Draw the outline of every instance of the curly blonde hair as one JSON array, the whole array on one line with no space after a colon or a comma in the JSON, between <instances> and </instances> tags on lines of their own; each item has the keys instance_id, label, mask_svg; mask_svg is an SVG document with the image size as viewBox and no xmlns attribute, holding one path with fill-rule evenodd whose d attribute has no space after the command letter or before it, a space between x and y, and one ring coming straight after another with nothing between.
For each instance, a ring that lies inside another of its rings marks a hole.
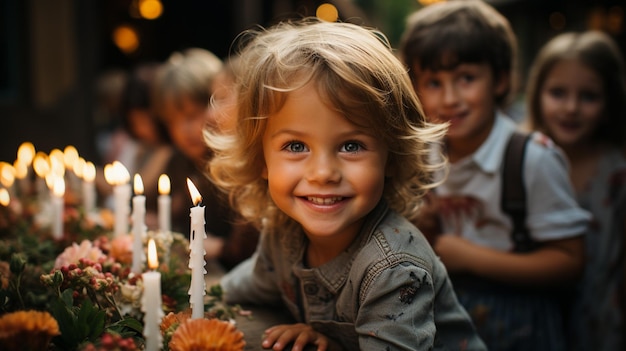
<instances>
[{"instance_id":1,"label":"curly blonde hair","mask_svg":"<svg viewBox=\"0 0 626 351\"><path fill-rule=\"evenodd\" d=\"M348 23L332 23L310 18L280 23L268 29L250 30L239 36L245 43L240 54L240 74L238 78L239 113L237 117L237 132L233 135L221 135L205 130L205 139L215 154L207 168L214 183L227 193L232 204L246 219L271 231L292 221L275 207L269 194L267 180L261 177L264 165L262 140L268 118L281 109L289 93L311 82L335 109L352 123L369 128L387 144L389 152L388 163L391 175L386 181L383 195L391 208L409 218L413 218L425 191L435 186L432 174L444 165L443 156L433 163L430 151L432 144L440 142L446 132L446 125L429 124L426 120L405 68L392 51L386 37L379 31Z\"/></svg>"}]
</instances>

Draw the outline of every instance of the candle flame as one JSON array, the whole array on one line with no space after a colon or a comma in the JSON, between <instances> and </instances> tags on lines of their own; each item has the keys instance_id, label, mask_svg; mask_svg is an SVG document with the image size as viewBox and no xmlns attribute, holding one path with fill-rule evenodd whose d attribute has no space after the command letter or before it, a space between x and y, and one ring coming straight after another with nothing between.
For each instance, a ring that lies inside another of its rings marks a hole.
<instances>
[{"instance_id":1,"label":"candle flame","mask_svg":"<svg viewBox=\"0 0 626 351\"><path fill-rule=\"evenodd\" d=\"M122 183L128 183L130 179L130 175L127 169L122 163L118 161L113 161L113 165L119 174L120 179Z\"/></svg>"},{"instance_id":2,"label":"candle flame","mask_svg":"<svg viewBox=\"0 0 626 351\"><path fill-rule=\"evenodd\" d=\"M84 173L85 165L87 161L82 157L79 157L76 161L73 167L74 173L75 173L77 177L82 179L84 177Z\"/></svg>"},{"instance_id":3,"label":"candle flame","mask_svg":"<svg viewBox=\"0 0 626 351\"><path fill-rule=\"evenodd\" d=\"M0 205L5 206L5 207L9 205L10 201L10 196L8 190L4 188L0 188Z\"/></svg>"},{"instance_id":4,"label":"candle flame","mask_svg":"<svg viewBox=\"0 0 626 351\"><path fill-rule=\"evenodd\" d=\"M134 179L134 189L135 195L142 195L144 191L144 188L142 179L140 175L139 174L135 174Z\"/></svg>"},{"instance_id":5,"label":"candle flame","mask_svg":"<svg viewBox=\"0 0 626 351\"><path fill-rule=\"evenodd\" d=\"M158 268L158 259L156 245L154 239L150 238L148 244L148 264L149 268L154 270L154 269Z\"/></svg>"},{"instance_id":6,"label":"candle flame","mask_svg":"<svg viewBox=\"0 0 626 351\"><path fill-rule=\"evenodd\" d=\"M35 171L35 172L39 177L44 178L50 171L50 165L48 157L45 153L41 152L37 152L37 153L34 158L33 163L33 167Z\"/></svg>"},{"instance_id":7,"label":"candle flame","mask_svg":"<svg viewBox=\"0 0 626 351\"><path fill-rule=\"evenodd\" d=\"M16 159L13 166L14 166L15 172L15 177L18 179L24 179L27 177L28 173L28 165L19 159Z\"/></svg>"},{"instance_id":8,"label":"candle flame","mask_svg":"<svg viewBox=\"0 0 626 351\"><path fill-rule=\"evenodd\" d=\"M90 162L86 162L83 166L83 179L88 182L92 182L95 180L96 176L96 168L93 162L89 161Z\"/></svg>"},{"instance_id":9,"label":"candle flame","mask_svg":"<svg viewBox=\"0 0 626 351\"><path fill-rule=\"evenodd\" d=\"M54 183L56 179L58 176L52 173L47 173L44 178L47 186L50 191L52 191L54 186Z\"/></svg>"},{"instance_id":10,"label":"candle flame","mask_svg":"<svg viewBox=\"0 0 626 351\"><path fill-rule=\"evenodd\" d=\"M111 164L105 165L104 172L105 178L107 182L111 185L119 185L123 184L128 183L130 179L130 175L126 167L119 161L115 161Z\"/></svg>"},{"instance_id":11,"label":"candle flame","mask_svg":"<svg viewBox=\"0 0 626 351\"><path fill-rule=\"evenodd\" d=\"M59 197L63 197L65 192L65 182L63 177L55 177L53 184L52 191L55 196Z\"/></svg>"},{"instance_id":12,"label":"candle flame","mask_svg":"<svg viewBox=\"0 0 626 351\"><path fill-rule=\"evenodd\" d=\"M69 145L64 148L63 154L64 164L67 169L73 170L79 157L79 154L77 150L74 146L70 145Z\"/></svg>"},{"instance_id":13,"label":"candle flame","mask_svg":"<svg viewBox=\"0 0 626 351\"><path fill-rule=\"evenodd\" d=\"M1 163L0 161L0 183L7 188L12 186L15 180L15 174L16 172L14 166L6 162L2 161Z\"/></svg>"},{"instance_id":14,"label":"candle flame","mask_svg":"<svg viewBox=\"0 0 626 351\"><path fill-rule=\"evenodd\" d=\"M28 166L31 164L35 155L35 148L32 142L23 142L19 147L17 153L17 158Z\"/></svg>"},{"instance_id":15,"label":"candle flame","mask_svg":"<svg viewBox=\"0 0 626 351\"><path fill-rule=\"evenodd\" d=\"M53 149L49 155L50 169L53 174L63 177L65 173L65 166L64 155L62 151L58 149Z\"/></svg>"},{"instance_id":16,"label":"candle flame","mask_svg":"<svg viewBox=\"0 0 626 351\"><path fill-rule=\"evenodd\" d=\"M158 180L158 186L159 194L163 195L167 195L169 194L171 190L171 186L170 179L166 174L161 174Z\"/></svg>"},{"instance_id":17,"label":"candle flame","mask_svg":"<svg viewBox=\"0 0 626 351\"><path fill-rule=\"evenodd\" d=\"M198 205L202 200L202 196L201 195L193 183L188 177L187 179L187 183L191 197L192 201L194 205Z\"/></svg>"}]
</instances>

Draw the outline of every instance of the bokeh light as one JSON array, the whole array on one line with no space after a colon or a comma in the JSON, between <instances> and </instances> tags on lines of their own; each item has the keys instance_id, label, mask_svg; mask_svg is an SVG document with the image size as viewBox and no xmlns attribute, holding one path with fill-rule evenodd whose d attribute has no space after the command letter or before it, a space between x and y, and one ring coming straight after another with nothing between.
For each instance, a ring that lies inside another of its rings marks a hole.
<instances>
[{"instance_id":1,"label":"bokeh light","mask_svg":"<svg viewBox=\"0 0 626 351\"><path fill-rule=\"evenodd\" d=\"M559 12L554 12L550 14L549 19L549 23L551 28L555 30L559 31L564 29L566 25L566 18L563 13Z\"/></svg>"},{"instance_id":2,"label":"bokeh light","mask_svg":"<svg viewBox=\"0 0 626 351\"><path fill-rule=\"evenodd\" d=\"M158 0L139 0L139 12L141 16L145 19L152 20L156 19L160 17L163 11L163 7L162 3Z\"/></svg>"},{"instance_id":3,"label":"bokeh light","mask_svg":"<svg viewBox=\"0 0 626 351\"><path fill-rule=\"evenodd\" d=\"M329 22L335 22L337 21L339 17L337 8L333 5L328 3L324 3L319 6L316 11L316 16L320 19Z\"/></svg>"},{"instance_id":4,"label":"bokeh light","mask_svg":"<svg viewBox=\"0 0 626 351\"><path fill-rule=\"evenodd\" d=\"M114 29L113 36L113 40L116 46L123 52L127 54L131 54L137 50L139 46L139 37L135 29L129 26L125 25L120 25Z\"/></svg>"}]
</instances>

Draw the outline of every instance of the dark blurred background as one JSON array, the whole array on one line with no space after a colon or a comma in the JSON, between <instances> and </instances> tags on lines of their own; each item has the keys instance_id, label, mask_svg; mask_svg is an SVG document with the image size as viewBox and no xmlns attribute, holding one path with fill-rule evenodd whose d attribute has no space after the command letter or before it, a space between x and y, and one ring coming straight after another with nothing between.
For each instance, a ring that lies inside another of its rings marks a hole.
<instances>
[{"instance_id":1,"label":"dark blurred background","mask_svg":"<svg viewBox=\"0 0 626 351\"><path fill-rule=\"evenodd\" d=\"M84 158L98 162L95 141L95 132L107 123L101 94L115 85L116 74L141 62L166 60L171 53L190 47L206 48L222 58L227 56L231 42L242 30L258 24L266 26L282 18L315 15L320 4L331 3L338 11L340 19L377 27L385 32L395 45L403 29L405 16L434 0L352 0L324 1L302 0L0 0L0 161L14 162L18 145L25 141L32 141L36 148L45 152L73 144ZM491 4L509 18L519 39L522 84L528 67L538 48L551 37L563 31L593 28L606 31L616 39L624 52L626 40L624 25L625 2L614 0L569 1L565 0L489 0Z\"/></svg>"}]
</instances>

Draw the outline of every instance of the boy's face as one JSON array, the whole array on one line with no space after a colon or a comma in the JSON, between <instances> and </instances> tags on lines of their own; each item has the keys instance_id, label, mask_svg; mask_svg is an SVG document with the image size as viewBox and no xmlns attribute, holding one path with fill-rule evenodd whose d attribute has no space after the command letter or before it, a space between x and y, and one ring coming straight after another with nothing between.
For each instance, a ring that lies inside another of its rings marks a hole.
<instances>
[{"instance_id":1,"label":"boy's face","mask_svg":"<svg viewBox=\"0 0 626 351\"><path fill-rule=\"evenodd\" d=\"M489 64L463 63L450 70L441 70L437 71L423 70L417 63L412 66L413 73L416 78L413 84L423 106L426 116L433 122L449 122L450 126L447 135L448 143L452 146L457 145L461 148L467 148L471 152L478 148L487 137L493 124L496 106L495 100L496 96L504 92L507 87L508 81L496 82Z\"/></svg>"},{"instance_id":2,"label":"boy's face","mask_svg":"<svg viewBox=\"0 0 626 351\"><path fill-rule=\"evenodd\" d=\"M207 106L203 106L188 99L183 99L180 104L168 103L163 113L166 119L166 124L171 138L174 144L186 157L195 162L200 162L207 158L209 150L203 138L203 129L206 127L209 120L209 111Z\"/></svg>"},{"instance_id":3,"label":"boy's face","mask_svg":"<svg viewBox=\"0 0 626 351\"><path fill-rule=\"evenodd\" d=\"M287 100L281 110L269 115L263 139L263 149L266 166L263 175L268 181L270 195L278 207L301 225L311 240L316 237L330 237L343 243L349 242L356 236L364 218L379 202L383 193L386 165L388 153L387 146L369 130L356 126L323 101L313 85L309 84L288 94Z\"/></svg>"},{"instance_id":4,"label":"boy's face","mask_svg":"<svg viewBox=\"0 0 626 351\"><path fill-rule=\"evenodd\" d=\"M576 60L564 60L554 65L548 74L540 90L539 95L541 110L545 125L551 137L561 146L566 146L588 142L603 118L606 101L602 79L589 67Z\"/></svg>"}]
</instances>

